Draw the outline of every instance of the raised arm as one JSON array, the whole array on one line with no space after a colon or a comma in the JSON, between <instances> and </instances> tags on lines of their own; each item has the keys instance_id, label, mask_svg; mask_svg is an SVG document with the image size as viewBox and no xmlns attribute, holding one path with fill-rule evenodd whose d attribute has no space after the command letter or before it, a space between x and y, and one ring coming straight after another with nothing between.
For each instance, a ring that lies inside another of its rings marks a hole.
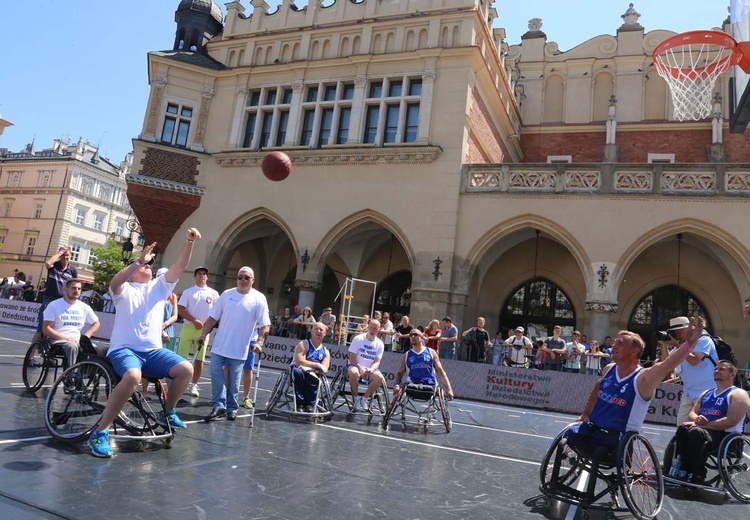
<instances>
[{"instance_id":1,"label":"raised arm","mask_svg":"<svg viewBox=\"0 0 750 520\"><path fill-rule=\"evenodd\" d=\"M143 265L151 261L154 257L153 250L156 245L156 241L143 248L137 260L127 265L116 274L113 277L110 283L110 291L115 295L121 293L124 285L137 270Z\"/></svg>"},{"instance_id":2,"label":"raised arm","mask_svg":"<svg viewBox=\"0 0 750 520\"><path fill-rule=\"evenodd\" d=\"M53 255L46 260L44 265L46 269L52 269L54 265L67 250L68 252L68 246L60 246L57 253Z\"/></svg>"},{"instance_id":3,"label":"raised arm","mask_svg":"<svg viewBox=\"0 0 750 520\"><path fill-rule=\"evenodd\" d=\"M186 237L179 254L177 260L164 275L169 283L173 283L177 282L189 263L191 256L194 242L201 239L201 233L195 228L189 228L186 233Z\"/></svg>"}]
</instances>

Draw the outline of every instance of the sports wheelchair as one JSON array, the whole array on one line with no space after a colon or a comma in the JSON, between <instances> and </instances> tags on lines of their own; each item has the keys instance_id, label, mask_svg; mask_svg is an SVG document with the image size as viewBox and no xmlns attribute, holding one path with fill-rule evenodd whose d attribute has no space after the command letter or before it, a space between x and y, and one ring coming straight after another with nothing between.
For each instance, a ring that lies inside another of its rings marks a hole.
<instances>
[{"instance_id":1,"label":"sports wheelchair","mask_svg":"<svg viewBox=\"0 0 750 520\"><path fill-rule=\"evenodd\" d=\"M719 489L727 492L736 499L744 503L750 503L750 436L738 433L731 433L724 437L717 448L709 450L704 447L704 451L699 455L706 460L706 475L704 480L700 483L686 481L675 476L665 475L664 480L670 485L686 486L697 489ZM663 464L664 471L668 471L672 464L676 448L676 437L673 437L665 450Z\"/></svg>"},{"instance_id":2,"label":"sports wheelchair","mask_svg":"<svg viewBox=\"0 0 750 520\"><path fill-rule=\"evenodd\" d=\"M60 378L55 381L46 399L45 408L45 424L48 431L54 439L67 443L84 442L96 428L110 393L119 380L108 358L84 347L83 359L63 372ZM135 440L141 442L160 440L170 447L175 434L167 421L159 421L157 413L167 414L165 406L166 393L160 378L148 378L155 386L155 390L160 406L159 412L154 411L139 389L135 391L113 423L110 438L124 440Z\"/></svg>"},{"instance_id":3,"label":"sports wheelchair","mask_svg":"<svg viewBox=\"0 0 750 520\"><path fill-rule=\"evenodd\" d=\"M603 446L570 446L565 435L571 424L558 434L545 455L540 468L541 491L548 500L555 500L580 507L584 519L590 518L588 509L618 512L629 512L640 520L655 518L662 506L664 490L661 468L655 451L646 438L635 432L628 432L621 436L617 449ZM618 495L618 490L625 504L621 504Z\"/></svg>"},{"instance_id":4,"label":"sports wheelchair","mask_svg":"<svg viewBox=\"0 0 750 520\"><path fill-rule=\"evenodd\" d=\"M442 389L439 385L426 385L410 383L405 383L394 397L389 408L383 419L382 428L387 431L390 421L401 421L402 430L406 432L408 424L415 424L419 433L427 433L430 426L438 424L442 424L448 434L452 430L452 423L449 408ZM407 412L416 415L416 423L407 421ZM440 413L440 420L436 417Z\"/></svg>"},{"instance_id":5,"label":"sports wheelchair","mask_svg":"<svg viewBox=\"0 0 750 520\"><path fill-rule=\"evenodd\" d=\"M368 424L371 422L374 416L384 416L388 410L390 405L389 392L384 379L371 397L370 404L367 410L354 412L355 397L363 396L369 383L369 379L359 378L358 396L352 394L348 379L348 366L338 371L331 384L331 397L332 411L338 411L346 406L347 419L351 418L357 414L366 415Z\"/></svg>"},{"instance_id":6,"label":"sports wheelchair","mask_svg":"<svg viewBox=\"0 0 750 520\"><path fill-rule=\"evenodd\" d=\"M310 372L320 380L313 412L307 412L297 409L295 393L293 388L292 371L295 367L291 366L279 375L270 393L266 406L265 416L267 420L274 411L287 415L291 421L298 418L310 420L315 423L322 421L330 420L333 414L332 403L332 391L326 375Z\"/></svg>"},{"instance_id":7,"label":"sports wheelchair","mask_svg":"<svg viewBox=\"0 0 750 520\"><path fill-rule=\"evenodd\" d=\"M57 379L57 375L58 369L63 367L64 354L62 348L53 346L49 340L43 337L31 344L26 353L24 358L22 370L23 381L26 388L31 392L35 392L41 388L44 384L50 369L54 369L54 379ZM89 338L85 336L81 336L81 345L86 341L91 345Z\"/></svg>"}]
</instances>

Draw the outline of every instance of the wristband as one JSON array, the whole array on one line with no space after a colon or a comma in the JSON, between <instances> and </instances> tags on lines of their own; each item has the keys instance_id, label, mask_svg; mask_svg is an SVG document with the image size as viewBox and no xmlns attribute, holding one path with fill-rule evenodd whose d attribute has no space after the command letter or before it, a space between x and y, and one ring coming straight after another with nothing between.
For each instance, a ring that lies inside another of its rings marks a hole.
<instances>
[{"instance_id":1,"label":"wristband","mask_svg":"<svg viewBox=\"0 0 750 520\"><path fill-rule=\"evenodd\" d=\"M139 259L136 259L133 263L139 268L144 264L142 263L141 263Z\"/></svg>"},{"instance_id":2,"label":"wristband","mask_svg":"<svg viewBox=\"0 0 750 520\"><path fill-rule=\"evenodd\" d=\"M192 244L196 241L193 239L189 239L187 238L185 239L187 243Z\"/></svg>"}]
</instances>

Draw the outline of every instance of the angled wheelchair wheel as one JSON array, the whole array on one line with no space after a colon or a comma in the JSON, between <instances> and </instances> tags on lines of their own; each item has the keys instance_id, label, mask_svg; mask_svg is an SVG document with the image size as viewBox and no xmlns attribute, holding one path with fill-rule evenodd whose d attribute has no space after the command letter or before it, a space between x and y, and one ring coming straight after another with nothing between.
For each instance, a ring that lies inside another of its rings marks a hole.
<instances>
[{"instance_id":1,"label":"angled wheelchair wheel","mask_svg":"<svg viewBox=\"0 0 750 520\"><path fill-rule=\"evenodd\" d=\"M439 405L443 423L447 433L450 433L452 429L452 423L448 403L444 395L444 393L441 388L438 395Z\"/></svg>"},{"instance_id":2,"label":"angled wheelchair wheel","mask_svg":"<svg viewBox=\"0 0 750 520\"><path fill-rule=\"evenodd\" d=\"M559 486L569 486L573 484L579 476L582 470L582 466L578 454L567 444L567 440L563 437L567 427L557 435L548 449L542 461L540 468L540 478L542 490L553 490Z\"/></svg>"},{"instance_id":3,"label":"angled wheelchair wheel","mask_svg":"<svg viewBox=\"0 0 750 520\"><path fill-rule=\"evenodd\" d=\"M78 442L87 438L96 427L113 387L113 376L108 367L96 360L87 360L76 364L64 371L62 375L53 385L47 397L45 405L45 425L52 437L63 442Z\"/></svg>"},{"instance_id":4,"label":"angled wheelchair wheel","mask_svg":"<svg viewBox=\"0 0 750 520\"><path fill-rule=\"evenodd\" d=\"M633 432L629 432L622 438L618 449L617 470L621 494L630 512L639 520L655 518L661 508L664 495L664 488L660 463L654 450L645 437Z\"/></svg>"},{"instance_id":5,"label":"angled wheelchair wheel","mask_svg":"<svg viewBox=\"0 0 750 520\"><path fill-rule=\"evenodd\" d=\"M726 436L722 441L719 448L719 460L718 462L721 478L727 490L733 497L742 502L746 503L750 503L750 438L744 435L738 434Z\"/></svg>"},{"instance_id":6,"label":"angled wheelchair wheel","mask_svg":"<svg viewBox=\"0 0 750 520\"><path fill-rule=\"evenodd\" d=\"M266 417L271 413L278 403L285 388L289 377L289 371L285 371L280 374L275 383L269 395L266 405Z\"/></svg>"},{"instance_id":7,"label":"angled wheelchair wheel","mask_svg":"<svg viewBox=\"0 0 750 520\"><path fill-rule=\"evenodd\" d=\"M387 430L390 421L393 414L399 405L399 403L403 394L405 388L406 387L402 386L398 394L394 396L388 408L386 413L383 418L382 427L383 430Z\"/></svg>"},{"instance_id":8,"label":"angled wheelchair wheel","mask_svg":"<svg viewBox=\"0 0 750 520\"><path fill-rule=\"evenodd\" d=\"M330 391L331 389L330 399L333 407L337 399L343 390L345 385L347 376L347 372L346 368L342 368L344 369L339 370L334 378L330 384Z\"/></svg>"},{"instance_id":9,"label":"angled wheelchair wheel","mask_svg":"<svg viewBox=\"0 0 750 520\"><path fill-rule=\"evenodd\" d=\"M143 395L138 389L127 401L115 421L115 427L120 426L133 435L153 434L158 430L164 429L157 421L157 415ZM161 382L159 381L155 383L155 392L161 392L163 388Z\"/></svg>"},{"instance_id":10,"label":"angled wheelchair wheel","mask_svg":"<svg viewBox=\"0 0 750 520\"><path fill-rule=\"evenodd\" d=\"M373 396L373 399L377 404L378 409L382 415L386 414L390 407L390 400L388 388L385 380L383 380Z\"/></svg>"},{"instance_id":11,"label":"angled wheelchair wheel","mask_svg":"<svg viewBox=\"0 0 750 520\"><path fill-rule=\"evenodd\" d=\"M49 344L43 340L38 340L31 345L27 351L23 363L22 374L24 384L29 391L35 392L42 387L46 379L49 368L49 362L48 357L50 354Z\"/></svg>"}]
</instances>

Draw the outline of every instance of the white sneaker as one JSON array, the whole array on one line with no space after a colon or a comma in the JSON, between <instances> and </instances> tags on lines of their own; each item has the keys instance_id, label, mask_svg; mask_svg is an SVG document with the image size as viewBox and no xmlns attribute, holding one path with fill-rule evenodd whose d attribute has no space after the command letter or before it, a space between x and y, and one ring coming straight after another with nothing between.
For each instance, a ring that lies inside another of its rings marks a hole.
<instances>
[{"instance_id":1,"label":"white sneaker","mask_svg":"<svg viewBox=\"0 0 750 520\"><path fill-rule=\"evenodd\" d=\"M370 398L364 397L366 396L361 396L361 409L364 411L368 411L370 407Z\"/></svg>"},{"instance_id":2,"label":"white sneaker","mask_svg":"<svg viewBox=\"0 0 750 520\"><path fill-rule=\"evenodd\" d=\"M357 395L354 399L354 403L352 411L356 412L360 411L362 403L361 401L361 397Z\"/></svg>"},{"instance_id":3,"label":"white sneaker","mask_svg":"<svg viewBox=\"0 0 750 520\"><path fill-rule=\"evenodd\" d=\"M199 397L199 390L198 385L194 383L190 383L186 392L189 396L195 397Z\"/></svg>"}]
</instances>

